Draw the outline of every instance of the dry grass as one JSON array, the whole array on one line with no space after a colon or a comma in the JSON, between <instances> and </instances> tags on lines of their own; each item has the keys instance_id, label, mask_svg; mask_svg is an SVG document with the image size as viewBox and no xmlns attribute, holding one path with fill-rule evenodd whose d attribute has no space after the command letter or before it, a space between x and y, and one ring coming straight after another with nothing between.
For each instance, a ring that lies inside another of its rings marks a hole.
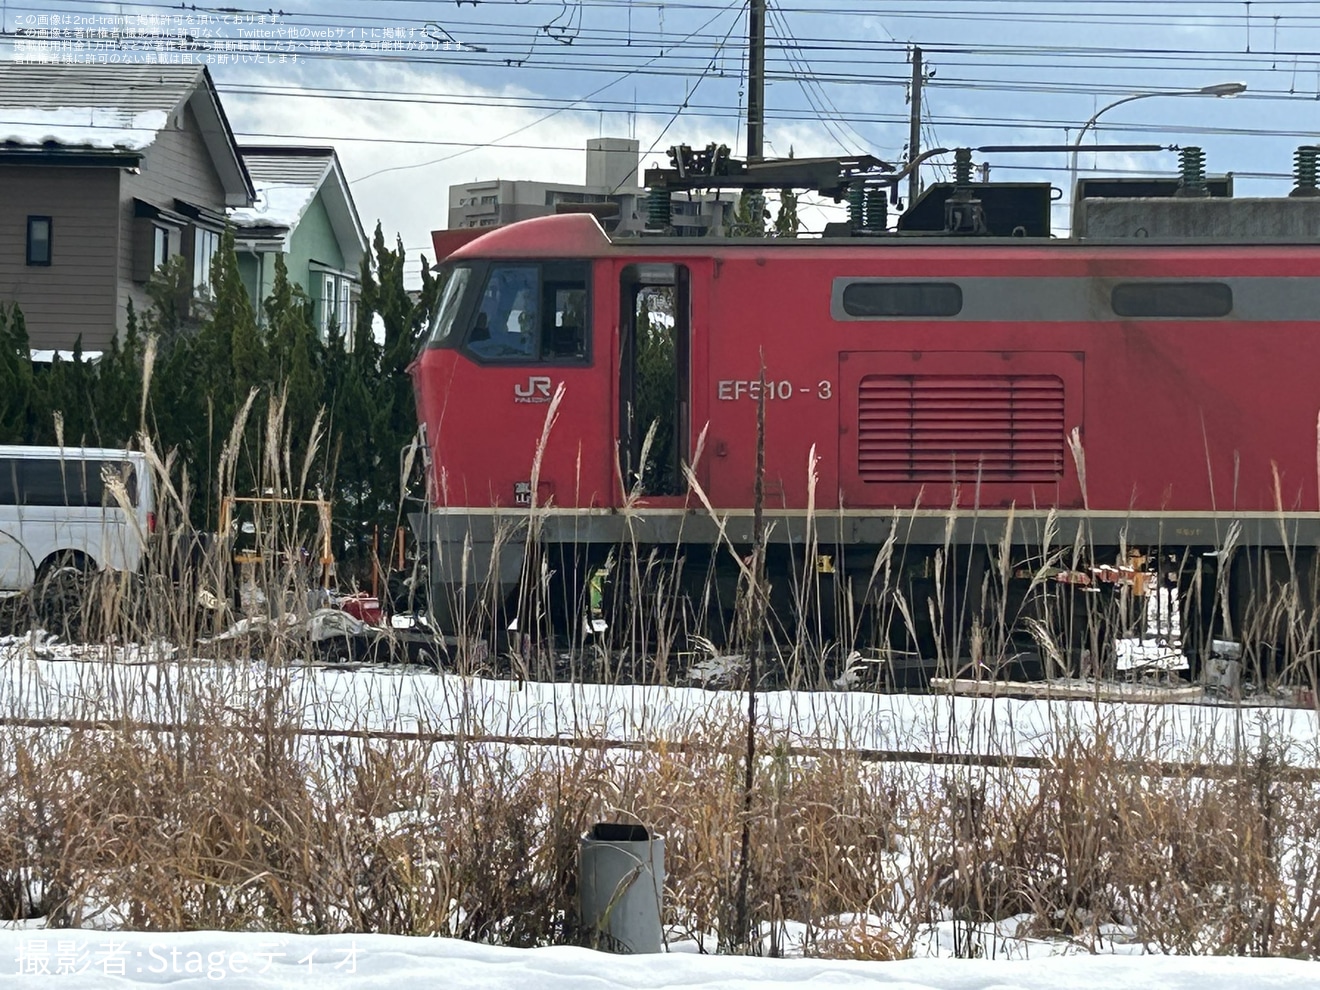
<instances>
[{"instance_id":1,"label":"dry grass","mask_svg":"<svg viewBox=\"0 0 1320 990\"><path fill-rule=\"evenodd\" d=\"M146 930L218 929L439 934L520 946L578 941L575 883L578 839L596 821L639 821L666 839L666 914L671 938L695 938L709 950L730 949L743 808L742 723L735 711L695 716L655 739L640 753L498 746L479 741L495 713L472 708L469 742L443 743L300 737L292 728L318 720L293 678L274 668L258 678L175 680L153 701L188 713L190 726L171 732L138 732L126 721L97 730L8 728L0 741L0 908L9 919L44 913L50 926L124 926ZM1289 773L1270 737L1212 776L1158 776L1133 772L1131 760L1159 756L1160 738L1126 715L1095 723L1060 719L1040 750L1045 768L1021 769L1006 752L1000 766L961 768L869 763L845 751L808 758L787 755L785 734L761 730L751 821L748 915L764 937L755 950L888 959L924 951L933 923L951 922L961 954L982 952L985 925L1011 919L1009 933L1102 948L1115 925L1157 951L1318 956L1320 865L1315 850L1320 791ZM140 697L102 710L140 711ZM1206 741L1205 761L1227 757Z\"/></svg>"},{"instance_id":2,"label":"dry grass","mask_svg":"<svg viewBox=\"0 0 1320 990\"><path fill-rule=\"evenodd\" d=\"M365 722L366 711L326 712L306 689L297 664L316 655L306 637L283 629L205 643L240 616L225 544L199 548L185 522L192 494L183 473L154 455L162 536L147 575L97 581L80 623L107 650L113 675L89 679L79 703L102 727L0 730L0 916L46 915L49 925L436 934L521 946L580 941L575 910L578 838L596 821L638 821L666 838L666 916L672 937L697 939L704 948L889 959L924 951L934 924L951 924L958 954L985 952L985 927L1011 919L1021 934L1101 947L1115 925L1154 950L1320 956L1320 791L1291 774L1269 730L1245 750L1206 738L1195 756L1228 767L1221 775L1175 777L1134 770L1134 762L1164 760L1170 743L1155 726L1093 706L1091 720L1056 718L1029 768L960 718L956 702L907 745L989 753L998 764L963 768L869 762L847 749L802 757L789 730L723 700L678 725L643 732L640 752L492 745L481 738L509 729L478 708L463 714L458 742L309 738L298 727ZM1086 563L1084 547L1056 545L1047 522L1039 547L986 546L975 593L939 594L968 572L968 559L952 546L905 550L898 519L892 540L832 591L815 569L816 542L788 548L789 608L742 632L736 647L764 661L763 677L746 685L821 690L844 670L850 650L870 644L882 662L929 634L948 673L970 659L992 674L1029 643L1056 669L1068 669L1088 647L1094 664L1112 631L1132 622L1132 603L1121 595L1085 599L1052 578ZM612 558L632 591L610 645L556 640L550 609L552 566L540 557L536 506L522 531L501 536L529 550L520 600L529 610L516 638L504 637L509 603L478 596L448 661L461 676L483 673L675 683L683 681L696 635L732 615L727 632L781 592L744 572L741 598L701 569L695 597L673 553L631 545ZM1317 613L1295 558L1287 558L1279 595L1237 610L1245 643L1284 645L1281 663L1262 646L1248 656L1258 669L1309 675ZM264 524L269 550L257 577L271 609L305 616L310 581L290 549L303 521L278 515ZM0 715L53 715L52 689L36 676L11 676L0 695ZM123 666L126 642L179 644L171 662ZM297 494L308 471L267 457L264 486ZM850 639L825 641L820 613L829 599ZM843 706L815 694L825 721L848 722ZM217 474L232 483L242 424ZM280 425L265 424L266 450L280 450ZM172 731L141 731L142 720L182 723ZM633 715L643 726L661 722L642 705ZM200 609L199 587L224 605ZM712 555L742 553L725 538ZM750 947L741 935L747 925L761 935Z\"/></svg>"}]
</instances>

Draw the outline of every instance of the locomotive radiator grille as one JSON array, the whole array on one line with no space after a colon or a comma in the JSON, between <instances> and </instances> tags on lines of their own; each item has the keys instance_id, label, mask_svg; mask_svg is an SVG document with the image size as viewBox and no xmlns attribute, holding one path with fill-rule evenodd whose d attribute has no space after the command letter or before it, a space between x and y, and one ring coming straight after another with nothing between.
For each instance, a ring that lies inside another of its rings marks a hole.
<instances>
[{"instance_id":1,"label":"locomotive radiator grille","mask_svg":"<svg viewBox=\"0 0 1320 990\"><path fill-rule=\"evenodd\" d=\"M1055 376L931 376L866 376L861 379L859 391L858 458L860 479L870 483L923 482L1058 482L1063 476L1065 448L1064 384Z\"/></svg>"}]
</instances>

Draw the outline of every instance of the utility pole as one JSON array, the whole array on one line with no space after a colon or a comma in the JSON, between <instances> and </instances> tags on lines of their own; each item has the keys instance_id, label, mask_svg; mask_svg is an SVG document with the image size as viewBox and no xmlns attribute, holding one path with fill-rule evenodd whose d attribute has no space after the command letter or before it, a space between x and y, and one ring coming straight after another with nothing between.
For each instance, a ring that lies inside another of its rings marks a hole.
<instances>
[{"instance_id":1,"label":"utility pole","mask_svg":"<svg viewBox=\"0 0 1320 990\"><path fill-rule=\"evenodd\" d=\"M754 162L762 160L764 151L764 104L766 0L749 0L749 23L747 125L747 161Z\"/></svg>"},{"instance_id":2,"label":"utility pole","mask_svg":"<svg viewBox=\"0 0 1320 990\"><path fill-rule=\"evenodd\" d=\"M908 146L908 162L915 161L920 153L921 121L922 113L922 89L924 78L922 56L922 49L914 46L912 50L912 71L910 95L910 132ZM918 166L910 172L908 180L909 185L907 208L911 209L918 197L920 190Z\"/></svg>"}]
</instances>

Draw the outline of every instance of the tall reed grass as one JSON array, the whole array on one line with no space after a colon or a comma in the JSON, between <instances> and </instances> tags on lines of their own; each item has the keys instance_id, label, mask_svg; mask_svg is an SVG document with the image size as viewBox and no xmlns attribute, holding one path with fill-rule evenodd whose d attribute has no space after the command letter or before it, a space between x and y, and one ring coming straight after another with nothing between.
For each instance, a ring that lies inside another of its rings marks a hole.
<instances>
[{"instance_id":1,"label":"tall reed grass","mask_svg":"<svg viewBox=\"0 0 1320 990\"><path fill-rule=\"evenodd\" d=\"M246 617L226 540L199 541L187 523L193 488L186 470L143 441L156 474L161 533L150 571L137 577L100 576L86 602L90 645L73 650L31 635L4 645L0 729L0 915L64 926L441 934L513 945L577 942L576 843L595 820L638 821L667 839L666 933L706 949L889 959L927 952L944 931L957 955L1016 953L1031 940L1101 951L1123 938L1157 951L1320 955L1317 748L1292 745L1281 713L1235 709L1174 737L1164 710L1077 703L1030 708L1045 721L1025 761L1000 731L1024 707L964 698L910 702L917 714L902 723L904 759L880 758L844 687L866 678L883 687L902 660L927 642L941 671L993 679L1030 651L1049 672L1105 671L1112 637L1145 621L1128 587L1101 595L1058 580L1101 562L1082 540L1061 541L1049 515L1034 547L1003 541L960 548L950 520L942 544L915 549L903 537L912 515L897 511L888 539L855 569L820 539L816 520L799 542L780 542L771 523L750 556L697 485L692 492L721 532L716 547L655 547L638 538L600 552L599 569L616 590L596 600L589 581L564 583L565 564L541 538L548 507L536 505L499 537L526 555L522 586L511 601L479 580L440 675L455 701L443 712L412 714L419 730L443 729L444 739L383 735L421 671L399 676L379 695L355 680L327 692L302 663L317 656L302 627L316 585L299 553L310 527L293 506L258 522L263 548L251 577L266 604ZM1240 553L1269 572L1247 605L1221 580L1189 606L1182 627L1206 639L1229 623L1263 675L1309 678L1316 628L1304 547L1284 555L1218 547L1217 568ZM636 748L510 744L512 708L496 708L481 675L511 674L510 699L530 680L612 683L620 709L605 719L571 694L572 724L555 731L600 741L630 730ZM236 423L218 473L231 494L237 457L258 458L263 489L304 496L309 466L286 463L277 402L255 452L244 447L247 422ZM709 683L688 673L700 659L739 695L617 688L620 683ZM1188 589L1207 576L1208 557L1177 561ZM795 690L788 717L770 717L771 686ZM961 767L920 758L926 750L978 754ZM637 518L646 502L635 489L622 513ZM250 620L245 634L216 638L242 617Z\"/></svg>"}]
</instances>

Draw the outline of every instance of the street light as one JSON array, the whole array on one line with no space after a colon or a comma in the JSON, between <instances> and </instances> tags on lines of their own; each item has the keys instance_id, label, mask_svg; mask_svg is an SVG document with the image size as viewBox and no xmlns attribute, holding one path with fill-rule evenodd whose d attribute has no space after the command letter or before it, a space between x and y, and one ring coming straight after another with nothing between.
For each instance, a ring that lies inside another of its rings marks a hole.
<instances>
[{"instance_id":1,"label":"street light","mask_svg":"<svg viewBox=\"0 0 1320 990\"><path fill-rule=\"evenodd\" d=\"M1081 144L1087 131L1092 128L1103 114L1116 107L1134 101L1156 97L1193 96L1233 97L1247 90L1247 84L1239 82L1227 82L1181 91L1169 91L1147 92L1130 95L1110 103L1096 111L1080 130L1072 148L1069 189L1070 203L1075 209L1079 151Z\"/></svg>"}]
</instances>

